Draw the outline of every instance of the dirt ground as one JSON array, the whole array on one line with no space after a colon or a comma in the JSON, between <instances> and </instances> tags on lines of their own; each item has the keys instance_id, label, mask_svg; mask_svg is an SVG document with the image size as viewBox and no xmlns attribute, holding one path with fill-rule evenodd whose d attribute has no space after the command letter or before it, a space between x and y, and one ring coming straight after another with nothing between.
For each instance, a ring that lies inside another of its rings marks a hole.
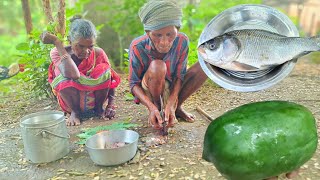
<instances>
[{"instance_id":1,"label":"dirt ground","mask_svg":"<svg viewBox=\"0 0 320 180\"><path fill-rule=\"evenodd\" d=\"M1 110L0 119L0 179L56 179L92 179L96 180L103 179L211 179L215 180L224 179L211 163L201 160L204 134L210 122L196 111L196 107L199 106L214 118L231 109L250 102L269 100L281 100L292 101L304 105L312 111L317 120L318 128L318 136L320 136L320 91L319 87L320 81L320 65L310 64L305 61L299 61L291 74L277 85L266 90L258 92L242 93L226 90L215 85L209 80L198 92L188 99L184 105L185 109L196 115L196 123L179 122L170 132L168 143L164 145L148 147L144 141L153 131L147 127L147 110L141 105L136 105L131 101L125 101L125 94L129 91L125 75L121 86L117 92L117 103L118 107L116 118L110 121L95 119L83 122L79 127L69 127L70 141L70 153L62 159L49 163L33 164L26 159L24 152L20 129L20 119L25 115L34 112L51 109L58 109L55 103L49 100L35 102L21 97L16 99L15 95L3 97L0 106ZM112 167L97 166L91 160L85 148L75 143L79 140L76 136L83 128L109 124L129 119L133 122L142 125L133 129L140 134L139 142L140 162ZM320 145L312 159L302 166L300 174L295 180L320 180ZM279 179L285 179L282 175Z\"/></svg>"}]
</instances>

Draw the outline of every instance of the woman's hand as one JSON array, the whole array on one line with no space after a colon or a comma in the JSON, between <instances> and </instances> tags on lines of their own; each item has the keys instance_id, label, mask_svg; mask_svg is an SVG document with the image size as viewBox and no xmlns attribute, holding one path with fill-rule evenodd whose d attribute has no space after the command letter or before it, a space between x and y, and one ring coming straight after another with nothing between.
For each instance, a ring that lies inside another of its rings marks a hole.
<instances>
[{"instance_id":1,"label":"woman's hand","mask_svg":"<svg viewBox=\"0 0 320 180\"><path fill-rule=\"evenodd\" d=\"M107 105L106 109L105 110L105 117L110 119L114 118L116 113L115 106L113 105Z\"/></svg>"},{"instance_id":2,"label":"woman's hand","mask_svg":"<svg viewBox=\"0 0 320 180\"><path fill-rule=\"evenodd\" d=\"M56 41L59 40L57 36L54 35L49 33L50 32L44 31L46 32L43 32L40 36L41 41L45 44L55 44Z\"/></svg>"}]
</instances>

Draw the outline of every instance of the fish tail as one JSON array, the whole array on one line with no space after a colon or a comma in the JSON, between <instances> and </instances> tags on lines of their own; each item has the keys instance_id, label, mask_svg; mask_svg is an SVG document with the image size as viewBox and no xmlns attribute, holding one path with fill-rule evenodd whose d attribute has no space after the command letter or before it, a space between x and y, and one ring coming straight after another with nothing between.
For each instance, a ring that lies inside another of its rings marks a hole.
<instances>
[{"instance_id":1,"label":"fish tail","mask_svg":"<svg viewBox=\"0 0 320 180\"><path fill-rule=\"evenodd\" d=\"M318 51L320 51L320 35L312 37L313 41L314 40L318 47Z\"/></svg>"}]
</instances>

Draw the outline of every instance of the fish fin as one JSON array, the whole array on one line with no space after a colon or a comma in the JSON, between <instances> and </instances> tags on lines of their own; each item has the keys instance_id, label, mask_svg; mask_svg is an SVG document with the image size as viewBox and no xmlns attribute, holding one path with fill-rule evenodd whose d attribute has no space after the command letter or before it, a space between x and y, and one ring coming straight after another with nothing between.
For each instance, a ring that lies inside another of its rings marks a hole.
<instances>
[{"instance_id":1,"label":"fish fin","mask_svg":"<svg viewBox=\"0 0 320 180\"><path fill-rule=\"evenodd\" d=\"M318 36L314 36L307 38L310 40L314 42L316 47L315 48L317 49L312 51L320 51L320 35L316 35Z\"/></svg>"},{"instance_id":2,"label":"fish fin","mask_svg":"<svg viewBox=\"0 0 320 180\"><path fill-rule=\"evenodd\" d=\"M261 70L259 68L246 64L245 64L238 62L235 61L233 62L236 67L238 67L239 70L237 71L254 71Z\"/></svg>"},{"instance_id":3,"label":"fish fin","mask_svg":"<svg viewBox=\"0 0 320 180\"><path fill-rule=\"evenodd\" d=\"M297 59L308 54L312 52L313 51L305 51L292 58L293 59ZM320 51L320 46L319 49L318 51Z\"/></svg>"}]
</instances>

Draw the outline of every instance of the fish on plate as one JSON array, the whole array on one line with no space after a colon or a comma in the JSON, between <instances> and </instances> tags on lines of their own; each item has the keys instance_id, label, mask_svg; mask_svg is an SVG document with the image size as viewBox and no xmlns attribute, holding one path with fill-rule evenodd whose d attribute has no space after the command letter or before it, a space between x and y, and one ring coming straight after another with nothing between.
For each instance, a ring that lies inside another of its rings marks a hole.
<instances>
[{"instance_id":1,"label":"fish on plate","mask_svg":"<svg viewBox=\"0 0 320 180\"><path fill-rule=\"evenodd\" d=\"M213 65L225 69L235 71L257 71L267 69L284 63L291 60L296 59L312 52L320 51L320 36L310 37L289 37L264 30L256 29L245 29L241 30L236 30L228 32L209 40L198 47L198 53L204 60Z\"/></svg>"}]
</instances>

